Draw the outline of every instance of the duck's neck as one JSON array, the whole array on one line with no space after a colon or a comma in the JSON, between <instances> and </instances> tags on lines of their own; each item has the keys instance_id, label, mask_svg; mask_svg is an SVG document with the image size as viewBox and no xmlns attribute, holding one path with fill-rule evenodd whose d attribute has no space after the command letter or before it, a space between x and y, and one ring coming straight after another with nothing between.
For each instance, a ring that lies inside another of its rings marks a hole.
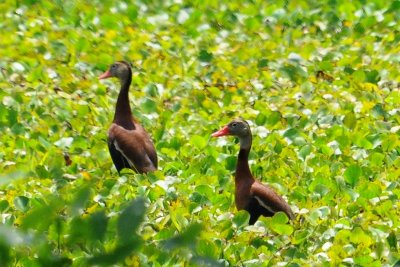
<instances>
[{"instance_id":1,"label":"duck's neck","mask_svg":"<svg viewBox=\"0 0 400 267\"><path fill-rule=\"evenodd\" d=\"M240 149L237 162L236 171L235 177L236 181L248 178L248 179L252 179L252 174L251 174L248 162L248 158L252 143L252 139L251 134L249 135L244 137L240 137L239 142L240 140Z\"/></svg>"},{"instance_id":2,"label":"duck's neck","mask_svg":"<svg viewBox=\"0 0 400 267\"><path fill-rule=\"evenodd\" d=\"M121 84L121 88L118 97L116 105L116 107L114 119L114 123L115 123L129 130L131 130L135 128L135 127L132 120L132 112L130 107L129 98L129 89L132 79L132 75L133 74L129 73L126 78L120 79Z\"/></svg>"}]
</instances>

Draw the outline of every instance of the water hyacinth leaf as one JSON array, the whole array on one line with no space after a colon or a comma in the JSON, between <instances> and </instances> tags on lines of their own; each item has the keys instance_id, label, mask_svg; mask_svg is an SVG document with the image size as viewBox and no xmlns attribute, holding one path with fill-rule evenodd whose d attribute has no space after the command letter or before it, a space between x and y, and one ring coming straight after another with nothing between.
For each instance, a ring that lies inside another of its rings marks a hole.
<instances>
[{"instance_id":1,"label":"water hyacinth leaf","mask_svg":"<svg viewBox=\"0 0 400 267\"><path fill-rule=\"evenodd\" d=\"M100 211L90 215L89 224L92 234L92 239L97 240L103 240L106 233L108 221L108 217L106 215L103 211Z\"/></svg>"},{"instance_id":2,"label":"water hyacinth leaf","mask_svg":"<svg viewBox=\"0 0 400 267\"><path fill-rule=\"evenodd\" d=\"M197 247L197 250L199 254L213 259L216 259L220 250L220 247L214 242L213 242L206 240L199 240L199 243Z\"/></svg>"},{"instance_id":3,"label":"water hyacinth leaf","mask_svg":"<svg viewBox=\"0 0 400 267\"><path fill-rule=\"evenodd\" d=\"M309 234L308 230L297 230L299 231L295 231L292 239L292 243L295 244L300 244L304 242L306 240L310 233Z\"/></svg>"},{"instance_id":4,"label":"water hyacinth leaf","mask_svg":"<svg viewBox=\"0 0 400 267\"><path fill-rule=\"evenodd\" d=\"M373 116L378 118L380 117L384 117L384 119L387 115L386 111L384 109L382 104L377 104L372 108L371 112Z\"/></svg>"},{"instance_id":5,"label":"water hyacinth leaf","mask_svg":"<svg viewBox=\"0 0 400 267\"><path fill-rule=\"evenodd\" d=\"M353 73L352 74L353 79L357 82L364 82L366 78L365 72L361 70L357 70Z\"/></svg>"},{"instance_id":6,"label":"water hyacinth leaf","mask_svg":"<svg viewBox=\"0 0 400 267\"><path fill-rule=\"evenodd\" d=\"M7 200L1 200L0 203L0 211L2 212L6 211L9 207L9 204Z\"/></svg>"},{"instance_id":7,"label":"water hyacinth leaf","mask_svg":"<svg viewBox=\"0 0 400 267\"><path fill-rule=\"evenodd\" d=\"M14 199L14 204L15 208L21 211L26 212L29 208L28 206L29 202L29 198L28 198L24 196L19 196Z\"/></svg>"},{"instance_id":8,"label":"water hyacinth leaf","mask_svg":"<svg viewBox=\"0 0 400 267\"><path fill-rule=\"evenodd\" d=\"M71 207L72 213L76 215L76 214L80 213L83 208L85 208L86 205L89 199L91 192L91 191L89 186L86 186L82 188L78 190L78 191L75 195L75 197L71 205Z\"/></svg>"},{"instance_id":9,"label":"water hyacinth leaf","mask_svg":"<svg viewBox=\"0 0 400 267\"><path fill-rule=\"evenodd\" d=\"M349 184L354 187L357 183L362 173L362 172L361 168L357 165L351 165L345 170L344 175L345 181Z\"/></svg>"},{"instance_id":10,"label":"water hyacinth leaf","mask_svg":"<svg viewBox=\"0 0 400 267\"><path fill-rule=\"evenodd\" d=\"M191 224L185 229L180 233L164 242L163 245L165 249L172 250L181 247L193 247L195 244L196 240L199 236L200 233L203 228L201 224Z\"/></svg>"},{"instance_id":11,"label":"water hyacinth leaf","mask_svg":"<svg viewBox=\"0 0 400 267\"><path fill-rule=\"evenodd\" d=\"M281 113L278 111L272 111L267 117L267 123L271 126L273 126L279 122L281 118Z\"/></svg>"},{"instance_id":12,"label":"water hyacinth leaf","mask_svg":"<svg viewBox=\"0 0 400 267\"><path fill-rule=\"evenodd\" d=\"M267 118L264 114L260 113L261 114L258 114L255 121L257 125L264 125L267 119Z\"/></svg>"},{"instance_id":13,"label":"water hyacinth leaf","mask_svg":"<svg viewBox=\"0 0 400 267\"><path fill-rule=\"evenodd\" d=\"M194 147L198 148L199 149L204 149L202 148L206 147L207 143L206 139L201 136L197 135L193 135L190 139L190 143L194 145Z\"/></svg>"},{"instance_id":14,"label":"water hyacinth leaf","mask_svg":"<svg viewBox=\"0 0 400 267\"><path fill-rule=\"evenodd\" d=\"M208 62L206 63L212 62L210 61L214 58L213 57L212 53L211 53L206 50L201 50L199 53L198 59L202 62Z\"/></svg>"},{"instance_id":15,"label":"water hyacinth leaf","mask_svg":"<svg viewBox=\"0 0 400 267\"><path fill-rule=\"evenodd\" d=\"M261 69L264 68L268 67L268 59L262 58L264 59L260 59L258 62L257 67Z\"/></svg>"},{"instance_id":16,"label":"water hyacinth leaf","mask_svg":"<svg viewBox=\"0 0 400 267\"><path fill-rule=\"evenodd\" d=\"M398 246L398 242L396 236L396 234L392 232L388 235L387 240L389 245L391 249L396 250L397 250Z\"/></svg>"},{"instance_id":17,"label":"water hyacinth leaf","mask_svg":"<svg viewBox=\"0 0 400 267\"><path fill-rule=\"evenodd\" d=\"M235 170L236 166L237 159L236 156L229 156L226 160L226 161L225 165L227 169L232 171Z\"/></svg>"},{"instance_id":18,"label":"water hyacinth leaf","mask_svg":"<svg viewBox=\"0 0 400 267\"><path fill-rule=\"evenodd\" d=\"M374 153L372 153L369 158L370 158L370 162L372 166L376 166L378 167L382 166L383 161L385 157L382 153L376 152Z\"/></svg>"},{"instance_id":19,"label":"water hyacinth leaf","mask_svg":"<svg viewBox=\"0 0 400 267\"><path fill-rule=\"evenodd\" d=\"M135 235L135 233L142 222L146 211L145 202L143 198L137 198L129 203L129 204L122 212L118 217L118 221L117 228L119 237L122 242L127 242L132 239Z\"/></svg>"},{"instance_id":20,"label":"water hyacinth leaf","mask_svg":"<svg viewBox=\"0 0 400 267\"><path fill-rule=\"evenodd\" d=\"M119 245L113 250L110 252L104 253L88 258L87 264L92 265L113 265L117 263L122 262L124 261L126 257L130 255L136 251L141 247L143 242L139 237L135 236L136 237L132 237L130 241Z\"/></svg>"},{"instance_id":21,"label":"water hyacinth leaf","mask_svg":"<svg viewBox=\"0 0 400 267\"><path fill-rule=\"evenodd\" d=\"M272 218L270 224L271 229L277 233L283 235L291 235L293 231L293 227L291 225L287 224L289 220L285 213L281 212L277 212Z\"/></svg>"},{"instance_id":22,"label":"water hyacinth leaf","mask_svg":"<svg viewBox=\"0 0 400 267\"><path fill-rule=\"evenodd\" d=\"M311 147L310 145L306 145L302 147L299 151L299 155L301 159L305 160L308 155L310 155L311 151Z\"/></svg>"},{"instance_id":23,"label":"water hyacinth leaf","mask_svg":"<svg viewBox=\"0 0 400 267\"><path fill-rule=\"evenodd\" d=\"M157 106L156 104L152 99L148 98L142 103L142 108L143 112L148 113L156 112L157 110Z\"/></svg>"},{"instance_id":24,"label":"water hyacinth leaf","mask_svg":"<svg viewBox=\"0 0 400 267\"><path fill-rule=\"evenodd\" d=\"M357 122L357 121L356 117L354 113L349 113L347 114L346 114L343 121L344 125L350 129L352 129L356 126Z\"/></svg>"},{"instance_id":25,"label":"water hyacinth leaf","mask_svg":"<svg viewBox=\"0 0 400 267\"><path fill-rule=\"evenodd\" d=\"M247 211L241 210L242 211L238 211L233 218L232 221L237 228L240 228L248 224L250 217L249 213Z\"/></svg>"}]
</instances>

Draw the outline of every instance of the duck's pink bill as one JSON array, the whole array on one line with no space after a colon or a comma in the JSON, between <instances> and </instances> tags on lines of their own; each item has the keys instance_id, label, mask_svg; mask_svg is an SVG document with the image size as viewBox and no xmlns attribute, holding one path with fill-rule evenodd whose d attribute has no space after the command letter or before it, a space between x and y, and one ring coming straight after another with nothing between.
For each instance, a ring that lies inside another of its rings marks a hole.
<instances>
[{"instance_id":1,"label":"duck's pink bill","mask_svg":"<svg viewBox=\"0 0 400 267\"><path fill-rule=\"evenodd\" d=\"M224 126L223 128L218 131L213 133L212 136L213 137L218 137L222 136L229 135L229 130L228 126Z\"/></svg>"},{"instance_id":2,"label":"duck's pink bill","mask_svg":"<svg viewBox=\"0 0 400 267\"><path fill-rule=\"evenodd\" d=\"M111 77L111 74L109 70L106 71L106 72L99 76L99 79L105 79Z\"/></svg>"}]
</instances>

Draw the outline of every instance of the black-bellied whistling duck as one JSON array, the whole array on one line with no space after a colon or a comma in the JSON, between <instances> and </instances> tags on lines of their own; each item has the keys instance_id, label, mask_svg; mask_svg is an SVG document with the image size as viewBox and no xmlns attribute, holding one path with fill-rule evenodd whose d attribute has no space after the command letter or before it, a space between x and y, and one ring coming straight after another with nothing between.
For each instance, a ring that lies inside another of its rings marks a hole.
<instances>
[{"instance_id":1,"label":"black-bellied whistling duck","mask_svg":"<svg viewBox=\"0 0 400 267\"><path fill-rule=\"evenodd\" d=\"M249 224L251 225L255 223L261 215L268 217L272 216L277 212L281 211L285 212L290 219L294 219L294 215L290 207L283 198L276 193L273 189L261 183L253 177L248 164L248 158L252 143L252 136L249 124L245 120L239 119L235 119L220 130L212 134L213 137L217 137L231 135L238 137L240 144L240 149L237 162L235 177L235 202L238 210L245 210L249 212L250 216Z\"/></svg>"},{"instance_id":2,"label":"black-bellied whistling duck","mask_svg":"<svg viewBox=\"0 0 400 267\"><path fill-rule=\"evenodd\" d=\"M129 102L129 89L132 79L132 71L130 66L127 62L121 61L117 61L103 74L98 79L104 79L112 77L116 77L120 80L121 86L116 105L115 113L113 121L108 131L108 146L113 162L119 173L123 168L129 168L139 173L145 173L157 170L157 155L153 143L145 129L133 118Z\"/></svg>"}]
</instances>

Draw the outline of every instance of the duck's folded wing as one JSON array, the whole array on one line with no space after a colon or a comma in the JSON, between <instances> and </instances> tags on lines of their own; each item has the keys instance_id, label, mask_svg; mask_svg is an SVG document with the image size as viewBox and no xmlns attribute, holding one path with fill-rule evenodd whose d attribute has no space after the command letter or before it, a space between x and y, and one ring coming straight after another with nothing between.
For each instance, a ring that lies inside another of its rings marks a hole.
<instances>
[{"instance_id":1,"label":"duck's folded wing","mask_svg":"<svg viewBox=\"0 0 400 267\"><path fill-rule=\"evenodd\" d=\"M151 140L149 138L145 143L145 149L147 154L153 165L156 170L158 166L158 163L157 154L154 146Z\"/></svg>"},{"instance_id":2,"label":"duck's folded wing","mask_svg":"<svg viewBox=\"0 0 400 267\"><path fill-rule=\"evenodd\" d=\"M253 197L257 202L265 211L265 215L268 216L267 214L273 214L280 211L285 212L290 219L293 219L294 217L293 213L290 207L284 199L276 193L273 189L258 182L257 182L252 185L251 192Z\"/></svg>"},{"instance_id":3,"label":"duck's folded wing","mask_svg":"<svg viewBox=\"0 0 400 267\"><path fill-rule=\"evenodd\" d=\"M121 127L114 127L110 128L109 135L109 139L112 144L119 153L123 156L124 160L128 163L129 167L140 173L152 171L156 170L156 166L151 159L147 147L146 149L146 144L148 136L145 132L134 130L127 130Z\"/></svg>"},{"instance_id":4,"label":"duck's folded wing","mask_svg":"<svg viewBox=\"0 0 400 267\"><path fill-rule=\"evenodd\" d=\"M112 140L109 139L108 142L108 146L111 157L114 164L118 172L119 172L124 168L131 168L128 162L124 156L117 150Z\"/></svg>"}]
</instances>

